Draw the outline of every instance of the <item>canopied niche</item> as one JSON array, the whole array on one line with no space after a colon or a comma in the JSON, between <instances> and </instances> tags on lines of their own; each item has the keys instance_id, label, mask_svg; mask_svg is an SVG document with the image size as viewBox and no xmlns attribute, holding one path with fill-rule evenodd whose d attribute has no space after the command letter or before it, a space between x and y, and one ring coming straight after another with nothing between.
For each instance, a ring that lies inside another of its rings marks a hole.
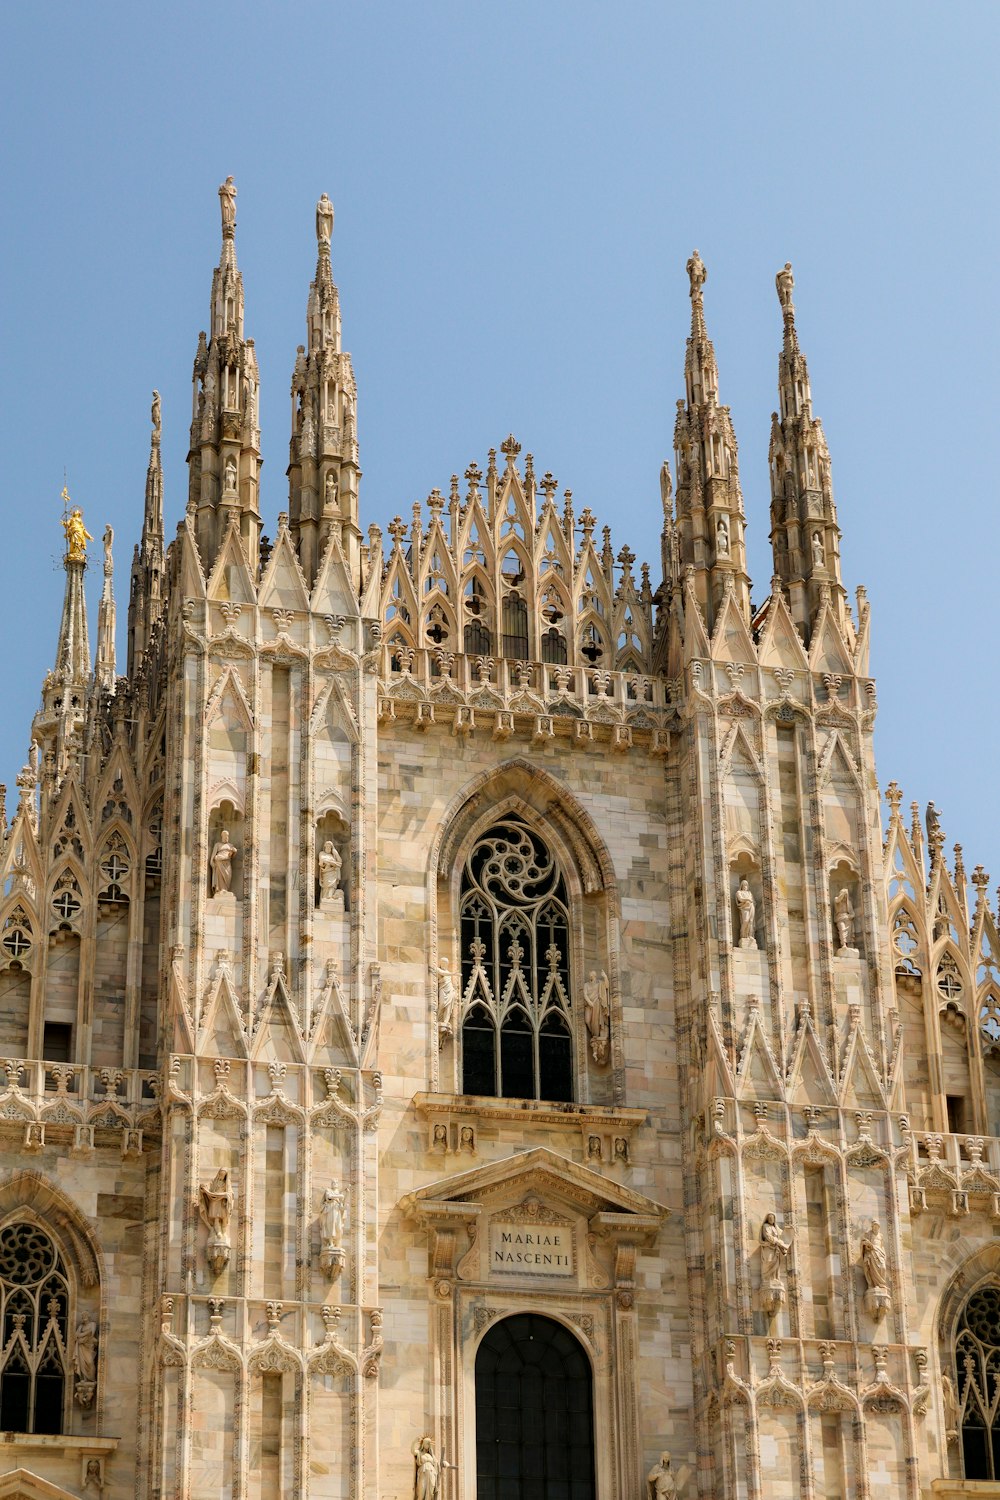
<instances>
[{"instance_id":1,"label":"canopied niche","mask_svg":"<svg viewBox=\"0 0 1000 1500\"><path fill-rule=\"evenodd\" d=\"M830 867L829 880L829 897L834 951L838 957L857 957L861 951L862 901L860 882L854 858L842 853Z\"/></svg>"},{"instance_id":2,"label":"canopied niche","mask_svg":"<svg viewBox=\"0 0 1000 1500\"><path fill-rule=\"evenodd\" d=\"M241 804L233 794L218 793L209 814L207 846L208 856L206 875L208 896L212 898L240 900L242 892L244 842L244 819Z\"/></svg>"},{"instance_id":3,"label":"canopied niche","mask_svg":"<svg viewBox=\"0 0 1000 1500\"><path fill-rule=\"evenodd\" d=\"M351 909L351 846L350 827L339 801L327 806L317 821L315 835L316 867L314 877L314 901L318 911L325 915L339 915Z\"/></svg>"}]
</instances>

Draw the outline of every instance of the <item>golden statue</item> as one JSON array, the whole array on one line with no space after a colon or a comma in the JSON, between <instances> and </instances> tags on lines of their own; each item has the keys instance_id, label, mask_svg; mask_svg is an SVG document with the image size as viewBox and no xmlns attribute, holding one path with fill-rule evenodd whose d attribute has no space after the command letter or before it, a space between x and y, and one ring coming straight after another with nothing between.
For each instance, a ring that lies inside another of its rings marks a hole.
<instances>
[{"instance_id":1,"label":"golden statue","mask_svg":"<svg viewBox=\"0 0 1000 1500\"><path fill-rule=\"evenodd\" d=\"M64 516L61 523L65 532L67 548L66 558L71 561L86 561L86 543L94 538L86 529L83 519L82 509L78 506L74 506L67 516Z\"/></svg>"}]
</instances>

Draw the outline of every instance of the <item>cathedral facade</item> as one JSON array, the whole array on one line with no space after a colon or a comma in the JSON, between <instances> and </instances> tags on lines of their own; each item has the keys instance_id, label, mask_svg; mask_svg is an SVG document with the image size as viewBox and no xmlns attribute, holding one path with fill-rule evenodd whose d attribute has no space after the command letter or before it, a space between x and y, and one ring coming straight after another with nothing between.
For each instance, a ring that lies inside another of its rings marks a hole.
<instances>
[{"instance_id":1,"label":"cathedral facade","mask_svg":"<svg viewBox=\"0 0 1000 1500\"><path fill-rule=\"evenodd\" d=\"M939 822L875 780L868 600L844 589L828 450L812 404L787 265L776 277L783 329L770 449L774 574L763 606L751 606L736 440L705 323L703 262L688 261L692 321L671 467L664 463L662 556L653 575L510 437L383 534L360 511L357 392L331 267L332 206L321 198L305 341L294 358L287 508L262 535L257 359L245 328L232 179L221 187L222 249L195 358L187 510L167 547L156 394L142 528L131 566L126 674L117 676L111 530L92 659L82 580L101 549L66 496L65 597L56 649L0 843L0 1498L119 1500L911 1500L1000 1492L1000 945L985 872L947 854Z\"/></svg>"}]
</instances>

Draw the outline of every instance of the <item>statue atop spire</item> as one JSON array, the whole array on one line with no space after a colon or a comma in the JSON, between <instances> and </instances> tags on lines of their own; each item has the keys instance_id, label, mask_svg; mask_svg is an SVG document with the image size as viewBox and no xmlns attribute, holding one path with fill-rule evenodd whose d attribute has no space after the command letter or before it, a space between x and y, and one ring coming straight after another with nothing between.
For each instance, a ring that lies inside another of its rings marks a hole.
<instances>
[{"instance_id":1,"label":"statue atop spire","mask_svg":"<svg viewBox=\"0 0 1000 1500\"><path fill-rule=\"evenodd\" d=\"M795 311L793 299L794 280L791 264L786 262L783 268L776 273L775 281L778 298L782 310L786 345L793 349L797 349L797 335L795 325Z\"/></svg>"},{"instance_id":2,"label":"statue atop spire","mask_svg":"<svg viewBox=\"0 0 1000 1500\"><path fill-rule=\"evenodd\" d=\"M66 560L73 562L86 562L86 543L94 539L85 527L81 506L73 506L63 518L61 523L66 536ZM68 492L65 487L62 494L65 506L69 504Z\"/></svg>"},{"instance_id":3,"label":"statue atop spire","mask_svg":"<svg viewBox=\"0 0 1000 1500\"><path fill-rule=\"evenodd\" d=\"M690 284L690 294L692 301L702 301L702 290L707 277L707 270L696 248L686 264L686 268Z\"/></svg>"},{"instance_id":4,"label":"statue atop spire","mask_svg":"<svg viewBox=\"0 0 1000 1500\"><path fill-rule=\"evenodd\" d=\"M158 448L160 444L162 423L161 418L161 399L158 391L154 389L152 393L151 418L152 430L152 444Z\"/></svg>"},{"instance_id":5,"label":"statue atop spire","mask_svg":"<svg viewBox=\"0 0 1000 1500\"><path fill-rule=\"evenodd\" d=\"M332 235L334 220L334 211L332 203L325 191L317 202L316 215L316 234L319 245L329 247Z\"/></svg>"},{"instance_id":6,"label":"statue atop spire","mask_svg":"<svg viewBox=\"0 0 1000 1500\"><path fill-rule=\"evenodd\" d=\"M232 176L227 176L226 181L218 188L221 210L223 239L233 240L235 236L236 216L236 204L237 190Z\"/></svg>"}]
</instances>

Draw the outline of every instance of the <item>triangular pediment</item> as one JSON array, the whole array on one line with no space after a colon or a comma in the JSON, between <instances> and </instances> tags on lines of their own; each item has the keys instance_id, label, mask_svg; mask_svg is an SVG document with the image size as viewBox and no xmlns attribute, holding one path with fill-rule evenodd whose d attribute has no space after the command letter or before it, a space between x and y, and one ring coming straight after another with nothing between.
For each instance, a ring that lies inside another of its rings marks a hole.
<instances>
[{"instance_id":1,"label":"triangular pediment","mask_svg":"<svg viewBox=\"0 0 1000 1500\"><path fill-rule=\"evenodd\" d=\"M0 1479L0 1500L77 1500L73 1493L22 1467L4 1473Z\"/></svg>"},{"instance_id":2,"label":"triangular pediment","mask_svg":"<svg viewBox=\"0 0 1000 1500\"><path fill-rule=\"evenodd\" d=\"M450 1208L458 1211L463 1204L474 1206L514 1193L534 1194L540 1198L561 1200L590 1216L599 1213L634 1215L639 1219L661 1221L667 1210L655 1201L547 1148L540 1147L478 1168L438 1180L408 1195L403 1201L404 1210L415 1217L431 1217Z\"/></svg>"}]
</instances>

